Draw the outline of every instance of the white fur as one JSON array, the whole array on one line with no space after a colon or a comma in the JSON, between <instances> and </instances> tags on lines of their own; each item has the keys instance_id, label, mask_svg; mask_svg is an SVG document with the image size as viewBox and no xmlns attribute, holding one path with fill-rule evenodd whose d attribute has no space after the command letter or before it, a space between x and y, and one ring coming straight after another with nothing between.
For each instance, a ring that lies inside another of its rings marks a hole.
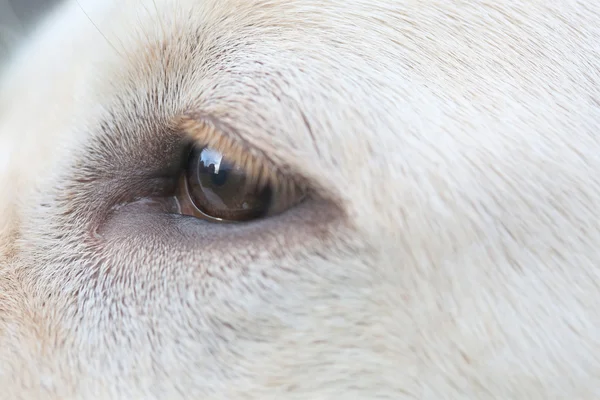
<instances>
[{"instance_id":1,"label":"white fur","mask_svg":"<svg viewBox=\"0 0 600 400\"><path fill-rule=\"evenodd\" d=\"M83 0L66 2L47 19L7 64L0 91L0 399L140 398L267 399L600 399L600 392L600 166L600 3L596 1L312 0ZM184 115L202 115L309 183L317 199L287 213L245 228L194 222L183 227L144 210L130 214L103 210L113 179L135 179L119 168L168 132L163 128ZM98 144L105 123L116 144ZM106 172L85 169L114 156ZM87 178L107 175L91 184Z\"/></svg>"}]
</instances>

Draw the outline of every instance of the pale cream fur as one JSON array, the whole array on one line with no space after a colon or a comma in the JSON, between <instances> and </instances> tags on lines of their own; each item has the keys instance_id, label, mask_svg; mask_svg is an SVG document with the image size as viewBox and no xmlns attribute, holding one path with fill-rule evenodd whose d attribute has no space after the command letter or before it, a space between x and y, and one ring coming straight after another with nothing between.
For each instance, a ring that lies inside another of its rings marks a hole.
<instances>
[{"instance_id":1,"label":"pale cream fur","mask_svg":"<svg viewBox=\"0 0 600 400\"><path fill-rule=\"evenodd\" d=\"M61 4L16 53L0 81L0 399L9 399L507 399L600 399L600 98L600 1L570 0L78 0ZM307 182L314 198L283 214L246 225L217 225L202 221L178 220L135 204L115 211L113 197L142 195L146 185L136 177L153 151L149 143L163 143L182 117L208 121Z\"/></svg>"}]
</instances>

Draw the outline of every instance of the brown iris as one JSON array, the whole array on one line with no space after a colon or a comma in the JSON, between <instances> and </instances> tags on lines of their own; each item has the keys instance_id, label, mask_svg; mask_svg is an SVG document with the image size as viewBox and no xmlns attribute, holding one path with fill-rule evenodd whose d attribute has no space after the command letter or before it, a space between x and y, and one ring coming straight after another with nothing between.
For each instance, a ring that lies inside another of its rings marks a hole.
<instances>
[{"instance_id":1,"label":"brown iris","mask_svg":"<svg viewBox=\"0 0 600 400\"><path fill-rule=\"evenodd\" d=\"M229 162L222 153L208 147L194 147L189 157L186 173L187 190L191 202L201 213L212 219L230 221L246 221L262 217L267 214L271 205L272 191L269 185L258 185L248 174L245 170Z\"/></svg>"}]
</instances>

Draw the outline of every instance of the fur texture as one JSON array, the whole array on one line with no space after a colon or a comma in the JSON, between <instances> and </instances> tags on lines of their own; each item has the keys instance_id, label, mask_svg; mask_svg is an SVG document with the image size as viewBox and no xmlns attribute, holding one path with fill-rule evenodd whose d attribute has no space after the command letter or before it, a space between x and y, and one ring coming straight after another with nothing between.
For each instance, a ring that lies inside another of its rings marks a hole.
<instances>
[{"instance_id":1,"label":"fur texture","mask_svg":"<svg viewBox=\"0 0 600 400\"><path fill-rule=\"evenodd\" d=\"M600 399L600 199L600 3L596 0L326 0L69 0L56 9L6 65L0 92L0 399L414 399ZM222 225L166 213L158 203L162 172L176 163L178 143L187 135L200 141L207 126L311 188L310 199L282 214L241 225Z\"/></svg>"}]
</instances>

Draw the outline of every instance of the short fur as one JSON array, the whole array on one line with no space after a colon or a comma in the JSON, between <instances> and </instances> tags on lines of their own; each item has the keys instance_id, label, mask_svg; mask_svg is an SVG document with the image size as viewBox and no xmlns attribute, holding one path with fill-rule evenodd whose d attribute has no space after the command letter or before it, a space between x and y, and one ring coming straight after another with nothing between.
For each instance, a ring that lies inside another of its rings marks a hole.
<instances>
[{"instance_id":1,"label":"short fur","mask_svg":"<svg viewBox=\"0 0 600 400\"><path fill-rule=\"evenodd\" d=\"M0 394L1 399L434 399L600 399L600 156L600 2L596 0L78 0L70 0L55 10L7 64L0 85ZM282 214L246 224L224 225L168 214L157 204L137 199L157 197L163 172L177 163L178 142L207 126L311 188L310 199Z\"/></svg>"}]
</instances>

